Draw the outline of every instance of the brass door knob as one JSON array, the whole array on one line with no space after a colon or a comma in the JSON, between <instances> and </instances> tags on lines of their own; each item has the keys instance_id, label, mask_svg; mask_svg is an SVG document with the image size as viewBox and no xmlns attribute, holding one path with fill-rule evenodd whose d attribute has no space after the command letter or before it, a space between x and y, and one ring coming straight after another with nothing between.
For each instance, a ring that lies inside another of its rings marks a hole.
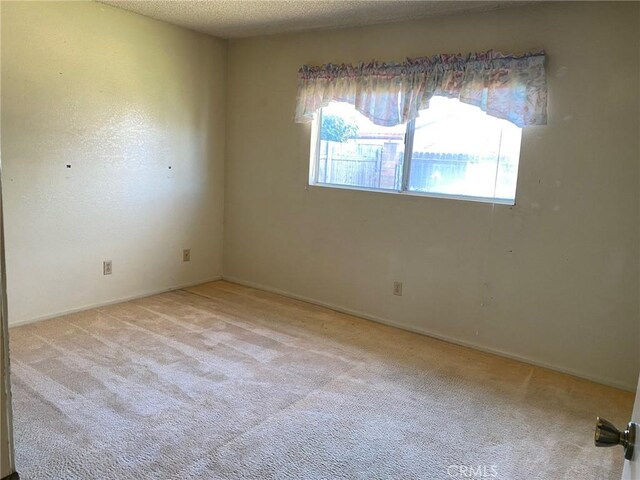
<instances>
[{"instance_id":1,"label":"brass door knob","mask_svg":"<svg viewBox=\"0 0 640 480\"><path fill-rule=\"evenodd\" d=\"M626 460L631 460L633 456L637 424L632 422L629 423L626 430L622 432L617 429L612 423L604 419L597 417L595 432L595 446L600 447L609 447L617 445L623 445Z\"/></svg>"}]
</instances>

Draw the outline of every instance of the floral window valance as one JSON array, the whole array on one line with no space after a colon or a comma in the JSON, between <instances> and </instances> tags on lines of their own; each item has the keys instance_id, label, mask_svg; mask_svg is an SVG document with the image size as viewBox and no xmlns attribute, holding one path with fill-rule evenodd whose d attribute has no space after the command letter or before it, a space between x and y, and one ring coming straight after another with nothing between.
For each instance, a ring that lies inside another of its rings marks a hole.
<instances>
[{"instance_id":1,"label":"floral window valance","mask_svg":"<svg viewBox=\"0 0 640 480\"><path fill-rule=\"evenodd\" d=\"M528 53L520 56L506 55L492 51L466 55L446 55L409 59L403 63L383 63L375 62L346 65L303 66L298 72L298 89L295 121L301 123L311 121L315 112L333 101L347 102L376 124L386 126L398 125L417 118L419 110L428 108L430 99L435 95L458 99L462 102L477 106L490 115L510 121L519 126L547 124L547 93L544 52Z\"/></svg>"}]
</instances>

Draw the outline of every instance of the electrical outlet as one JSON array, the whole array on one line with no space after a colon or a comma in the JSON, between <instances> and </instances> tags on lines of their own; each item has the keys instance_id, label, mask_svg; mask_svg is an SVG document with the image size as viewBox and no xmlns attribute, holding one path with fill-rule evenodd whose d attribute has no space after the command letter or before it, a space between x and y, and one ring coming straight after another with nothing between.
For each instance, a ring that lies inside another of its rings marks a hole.
<instances>
[{"instance_id":1,"label":"electrical outlet","mask_svg":"<svg viewBox=\"0 0 640 480\"><path fill-rule=\"evenodd\" d=\"M402 282L396 282L398 281L394 282L393 283L393 295L400 296L402 296L402 286L403 286Z\"/></svg>"},{"instance_id":2,"label":"electrical outlet","mask_svg":"<svg viewBox=\"0 0 640 480\"><path fill-rule=\"evenodd\" d=\"M103 262L103 275L111 275L112 273L112 261L110 260L108 260Z\"/></svg>"},{"instance_id":3,"label":"electrical outlet","mask_svg":"<svg viewBox=\"0 0 640 480\"><path fill-rule=\"evenodd\" d=\"M189 262L190 260L190 249L184 249L183 252L183 262Z\"/></svg>"}]
</instances>

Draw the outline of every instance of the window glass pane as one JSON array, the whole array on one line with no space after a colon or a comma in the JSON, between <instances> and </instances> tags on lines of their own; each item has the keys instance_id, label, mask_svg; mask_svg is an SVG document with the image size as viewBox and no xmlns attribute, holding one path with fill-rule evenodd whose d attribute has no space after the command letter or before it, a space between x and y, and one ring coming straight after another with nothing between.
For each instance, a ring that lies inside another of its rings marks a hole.
<instances>
[{"instance_id":1,"label":"window glass pane","mask_svg":"<svg viewBox=\"0 0 640 480\"><path fill-rule=\"evenodd\" d=\"M402 171L406 125L400 125L393 127L383 127L374 124L349 104L335 102L322 109L319 142L316 158L315 183L329 184L380 189L399 190L402 183Z\"/></svg>"},{"instance_id":2,"label":"window glass pane","mask_svg":"<svg viewBox=\"0 0 640 480\"><path fill-rule=\"evenodd\" d=\"M510 122L487 115L476 107L462 103L457 100L440 97L434 97L431 101L430 108L420 112L420 117L416 119L408 190L428 193L501 199L514 201L515 195L521 136L521 129Z\"/></svg>"}]
</instances>

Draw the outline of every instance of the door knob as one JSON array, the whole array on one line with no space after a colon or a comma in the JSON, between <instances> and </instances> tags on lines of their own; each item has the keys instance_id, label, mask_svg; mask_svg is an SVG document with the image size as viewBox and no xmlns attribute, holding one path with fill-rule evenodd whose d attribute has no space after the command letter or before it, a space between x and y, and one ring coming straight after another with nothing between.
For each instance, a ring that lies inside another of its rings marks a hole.
<instances>
[{"instance_id":1,"label":"door knob","mask_svg":"<svg viewBox=\"0 0 640 480\"><path fill-rule=\"evenodd\" d=\"M631 460L633 455L637 424L632 422L628 423L627 428L624 432L619 431L612 423L604 419L597 417L595 432L595 447L609 447L617 445L623 445L626 460Z\"/></svg>"}]
</instances>

